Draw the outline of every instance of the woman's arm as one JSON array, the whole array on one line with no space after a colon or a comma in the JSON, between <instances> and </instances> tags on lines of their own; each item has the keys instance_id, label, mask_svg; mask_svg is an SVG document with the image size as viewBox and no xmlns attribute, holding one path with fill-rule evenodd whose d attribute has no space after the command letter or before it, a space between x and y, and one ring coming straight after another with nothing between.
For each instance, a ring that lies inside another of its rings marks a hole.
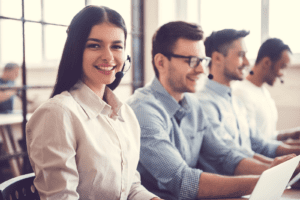
<instances>
[{"instance_id":1,"label":"woman's arm","mask_svg":"<svg viewBox=\"0 0 300 200\"><path fill-rule=\"evenodd\" d=\"M141 185L140 176L139 172L137 170L135 174L135 175L131 188L129 192L128 199L137 200L145 200L149 199L154 200L158 200L161 198L159 198L155 195L150 192Z\"/></svg>"},{"instance_id":2,"label":"woman's arm","mask_svg":"<svg viewBox=\"0 0 300 200\"><path fill-rule=\"evenodd\" d=\"M36 176L34 183L40 195L40 199L78 199L80 195L75 191L78 185L79 179L75 158L76 154L76 142L73 130L72 129L72 120L68 112L59 105L54 103L46 103L34 113L28 123L26 128L28 153L31 164Z\"/></svg>"}]
</instances>

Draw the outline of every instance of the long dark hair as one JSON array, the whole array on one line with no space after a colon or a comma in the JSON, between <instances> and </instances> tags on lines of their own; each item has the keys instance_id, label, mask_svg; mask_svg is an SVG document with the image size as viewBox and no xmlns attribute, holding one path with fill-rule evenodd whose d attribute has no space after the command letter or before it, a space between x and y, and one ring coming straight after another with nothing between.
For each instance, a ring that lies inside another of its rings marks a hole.
<instances>
[{"instance_id":1,"label":"long dark hair","mask_svg":"<svg viewBox=\"0 0 300 200\"><path fill-rule=\"evenodd\" d=\"M64 48L58 71L56 82L51 96L52 97L64 91L68 91L80 79L83 73L82 65L84 48L88 37L93 26L104 22L108 22L120 28L124 31L125 39L125 43L126 45L127 31L125 22L121 15L117 12L107 7L101 6L102 7L94 6L87 6L78 13L73 18L67 31L68 35Z\"/></svg>"}]
</instances>

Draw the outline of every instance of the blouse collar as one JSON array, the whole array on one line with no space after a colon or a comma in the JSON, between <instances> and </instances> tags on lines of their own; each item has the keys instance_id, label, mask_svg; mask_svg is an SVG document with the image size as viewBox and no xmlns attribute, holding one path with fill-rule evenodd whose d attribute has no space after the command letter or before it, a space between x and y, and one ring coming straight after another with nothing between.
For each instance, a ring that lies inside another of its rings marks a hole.
<instances>
[{"instance_id":1,"label":"blouse collar","mask_svg":"<svg viewBox=\"0 0 300 200\"><path fill-rule=\"evenodd\" d=\"M105 89L104 94L104 98L107 102L103 100L98 96L85 84L80 80L70 89L70 91L69 92L89 117L90 118L95 118L100 114L106 115L113 119L117 119L118 118L123 121L120 110L121 106L123 105L111 90L106 86Z\"/></svg>"}]
</instances>

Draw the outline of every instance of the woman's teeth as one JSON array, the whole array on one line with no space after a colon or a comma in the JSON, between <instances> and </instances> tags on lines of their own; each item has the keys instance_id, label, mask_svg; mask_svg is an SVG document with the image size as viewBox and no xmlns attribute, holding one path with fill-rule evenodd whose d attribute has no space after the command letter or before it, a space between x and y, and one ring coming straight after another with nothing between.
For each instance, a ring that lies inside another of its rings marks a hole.
<instances>
[{"instance_id":1,"label":"woman's teeth","mask_svg":"<svg viewBox=\"0 0 300 200\"><path fill-rule=\"evenodd\" d=\"M110 71L114 69L115 67L114 66L110 67L105 67L107 66L103 67L105 66L94 66L99 70L106 71Z\"/></svg>"}]
</instances>

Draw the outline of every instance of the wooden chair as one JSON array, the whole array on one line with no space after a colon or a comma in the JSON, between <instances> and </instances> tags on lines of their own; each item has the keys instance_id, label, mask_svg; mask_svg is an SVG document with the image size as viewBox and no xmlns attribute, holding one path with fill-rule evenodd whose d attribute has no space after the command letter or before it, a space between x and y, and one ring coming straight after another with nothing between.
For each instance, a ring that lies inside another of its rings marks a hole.
<instances>
[{"instance_id":1,"label":"wooden chair","mask_svg":"<svg viewBox=\"0 0 300 200\"><path fill-rule=\"evenodd\" d=\"M16 177L6 181L1 184L0 185L0 200L40 200L39 194L34 186L33 181L35 177L35 173L29 173L31 174L27 174Z\"/></svg>"}]
</instances>

